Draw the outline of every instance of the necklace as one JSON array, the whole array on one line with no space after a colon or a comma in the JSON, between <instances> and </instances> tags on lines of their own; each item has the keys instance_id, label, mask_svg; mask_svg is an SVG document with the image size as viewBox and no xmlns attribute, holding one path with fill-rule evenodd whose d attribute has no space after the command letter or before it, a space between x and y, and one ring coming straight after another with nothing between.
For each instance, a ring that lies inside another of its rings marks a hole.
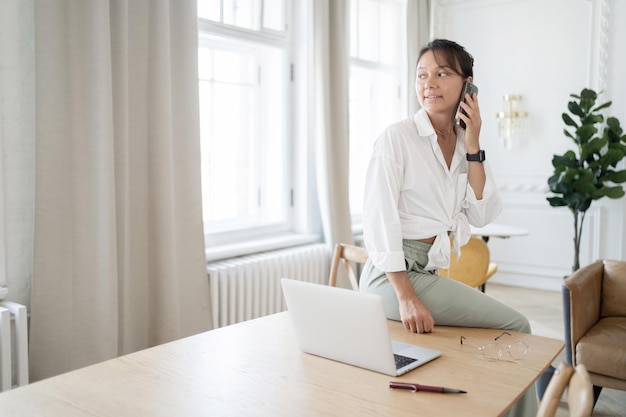
<instances>
[{"instance_id":1,"label":"necklace","mask_svg":"<svg viewBox=\"0 0 626 417\"><path fill-rule=\"evenodd\" d=\"M447 137L453 132L454 128L455 127L451 127L448 132L444 132L437 129L433 127L438 136Z\"/></svg>"}]
</instances>

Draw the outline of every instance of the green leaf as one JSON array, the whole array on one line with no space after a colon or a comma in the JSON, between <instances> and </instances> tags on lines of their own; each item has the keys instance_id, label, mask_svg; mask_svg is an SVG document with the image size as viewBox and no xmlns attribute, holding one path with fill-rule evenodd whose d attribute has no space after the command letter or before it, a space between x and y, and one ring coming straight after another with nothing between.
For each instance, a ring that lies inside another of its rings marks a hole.
<instances>
[{"instance_id":1,"label":"green leaf","mask_svg":"<svg viewBox=\"0 0 626 417\"><path fill-rule=\"evenodd\" d=\"M618 143L614 143L609 143L607 147L607 149L612 150L619 152L626 157L626 144Z\"/></svg>"},{"instance_id":2,"label":"green leaf","mask_svg":"<svg viewBox=\"0 0 626 417\"><path fill-rule=\"evenodd\" d=\"M596 179L594 175L590 172L584 169L580 169L577 173L574 178L575 180L573 184L574 189L579 192L587 194L593 194L596 189L595 185Z\"/></svg>"},{"instance_id":3,"label":"green leaf","mask_svg":"<svg viewBox=\"0 0 626 417\"><path fill-rule=\"evenodd\" d=\"M606 153L602 156L601 160L603 164L607 164L603 166L606 168L610 165L615 166L624 157L624 153L620 150L616 149L608 149Z\"/></svg>"},{"instance_id":4,"label":"green leaf","mask_svg":"<svg viewBox=\"0 0 626 417\"><path fill-rule=\"evenodd\" d=\"M586 194L578 193L569 193L563 197L563 198L567 205L570 210L575 211L585 211L589 206L593 200L592 197Z\"/></svg>"},{"instance_id":5,"label":"green leaf","mask_svg":"<svg viewBox=\"0 0 626 417\"><path fill-rule=\"evenodd\" d=\"M551 206L554 207L566 206L567 205L565 201L560 197L548 197L547 199Z\"/></svg>"},{"instance_id":6,"label":"green leaf","mask_svg":"<svg viewBox=\"0 0 626 417\"><path fill-rule=\"evenodd\" d=\"M578 166L578 161L574 152L570 150L566 152L563 156L554 155L552 160L552 164L555 168L564 167L572 167L574 168Z\"/></svg>"},{"instance_id":7,"label":"green leaf","mask_svg":"<svg viewBox=\"0 0 626 417\"><path fill-rule=\"evenodd\" d=\"M610 101L605 103L601 105L600 105L592 110L592 112L596 112L609 107L612 105L612 102Z\"/></svg>"},{"instance_id":8,"label":"green leaf","mask_svg":"<svg viewBox=\"0 0 626 417\"><path fill-rule=\"evenodd\" d=\"M589 113L591 108L595 105L597 94L593 90L585 89L581 93L581 98L579 102L580 107L583 109L584 113Z\"/></svg>"},{"instance_id":9,"label":"green leaf","mask_svg":"<svg viewBox=\"0 0 626 417\"><path fill-rule=\"evenodd\" d=\"M562 118L566 125L567 125L578 128L578 124L573 120L569 114L565 113L563 113L562 116Z\"/></svg>"},{"instance_id":10,"label":"green leaf","mask_svg":"<svg viewBox=\"0 0 626 417\"><path fill-rule=\"evenodd\" d=\"M583 144L587 143L590 138L598 132L598 130L595 126L591 125L583 125L577 129L576 132L577 136L580 140L581 141L577 143Z\"/></svg>"},{"instance_id":11,"label":"green leaf","mask_svg":"<svg viewBox=\"0 0 626 417\"><path fill-rule=\"evenodd\" d=\"M569 102L568 107L569 111L573 114L582 118L583 117L585 116L585 112L584 112L579 104L575 102Z\"/></svg>"},{"instance_id":12,"label":"green leaf","mask_svg":"<svg viewBox=\"0 0 626 417\"><path fill-rule=\"evenodd\" d=\"M592 124L601 123L604 121L604 117L601 115L594 114L590 114L583 119L581 121L583 125L588 125Z\"/></svg>"},{"instance_id":13,"label":"green leaf","mask_svg":"<svg viewBox=\"0 0 626 417\"><path fill-rule=\"evenodd\" d=\"M604 181L608 181L612 182L616 184L626 182L626 170L616 171L608 170L605 174L602 179Z\"/></svg>"},{"instance_id":14,"label":"green leaf","mask_svg":"<svg viewBox=\"0 0 626 417\"><path fill-rule=\"evenodd\" d=\"M581 96L580 94L581 99L583 99L595 101L597 98L597 94L594 90L585 88L581 91Z\"/></svg>"},{"instance_id":15,"label":"green leaf","mask_svg":"<svg viewBox=\"0 0 626 417\"><path fill-rule=\"evenodd\" d=\"M623 129L621 128L619 120L614 117L608 117L606 124L605 134L607 134L612 142L619 142L622 138Z\"/></svg>"},{"instance_id":16,"label":"green leaf","mask_svg":"<svg viewBox=\"0 0 626 417\"><path fill-rule=\"evenodd\" d=\"M607 126L614 130L616 130L620 128L620 123L618 119L614 117L608 117L607 120Z\"/></svg>"},{"instance_id":17,"label":"green leaf","mask_svg":"<svg viewBox=\"0 0 626 417\"><path fill-rule=\"evenodd\" d=\"M608 128L606 128L604 132L604 136L607 138L610 143L619 143L621 138L620 137L616 132Z\"/></svg>"},{"instance_id":18,"label":"green leaf","mask_svg":"<svg viewBox=\"0 0 626 417\"><path fill-rule=\"evenodd\" d=\"M555 175L551 177L550 177L548 181L548 184L550 191L556 194L561 194L568 191L569 187L561 184L560 180L560 176L559 175Z\"/></svg>"},{"instance_id":19,"label":"green leaf","mask_svg":"<svg viewBox=\"0 0 626 417\"><path fill-rule=\"evenodd\" d=\"M603 197L606 197L614 199L620 198L622 197L626 194L624 190L621 186L616 186L612 187L603 187L597 191L598 195L596 198L594 195L594 199L599 199Z\"/></svg>"},{"instance_id":20,"label":"green leaf","mask_svg":"<svg viewBox=\"0 0 626 417\"><path fill-rule=\"evenodd\" d=\"M595 138L587 144L588 145L583 147L581 154L581 160L587 161L589 157L597 153L599 154L600 152L607 143L607 139L603 138Z\"/></svg>"}]
</instances>

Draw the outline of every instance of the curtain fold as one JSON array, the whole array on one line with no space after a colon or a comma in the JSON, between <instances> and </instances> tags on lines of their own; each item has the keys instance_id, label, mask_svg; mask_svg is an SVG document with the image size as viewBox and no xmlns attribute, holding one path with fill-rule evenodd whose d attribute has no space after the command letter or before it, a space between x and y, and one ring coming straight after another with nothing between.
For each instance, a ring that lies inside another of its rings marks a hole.
<instances>
[{"instance_id":1,"label":"curtain fold","mask_svg":"<svg viewBox=\"0 0 626 417\"><path fill-rule=\"evenodd\" d=\"M348 0L315 0L314 5L314 58L315 114L316 176L325 243L332 247L337 243L353 243L349 201L348 103L349 51ZM346 287L349 285L346 277L339 277L338 285Z\"/></svg>"},{"instance_id":2,"label":"curtain fold","mask_svg":"<svg viewBox=\"0 0 626 417\"><path fill-rule=\"evenodd\" d=\"M407 80L409 103L409 117L418 111L420 107L416 96L415 85L416 69L417 59L420 49L430 41L430 20L431 0L408 0L407 5L407 61L408 65L407 74Z\"/></svg>"},{"instance_id":3,"label":"curtain fold","mask_svg":"<svg viewBox=\"0 0 626 417\"><path fill-rule=\"evenodd\" d=\"M30 379L36 380L209 329L211 322L202 230L197 72L197 35L196 2L192 0L115 0L95 2L47 0L35 2L36 175L34 258L31 301Z\"/></svg>"}]
</instances>

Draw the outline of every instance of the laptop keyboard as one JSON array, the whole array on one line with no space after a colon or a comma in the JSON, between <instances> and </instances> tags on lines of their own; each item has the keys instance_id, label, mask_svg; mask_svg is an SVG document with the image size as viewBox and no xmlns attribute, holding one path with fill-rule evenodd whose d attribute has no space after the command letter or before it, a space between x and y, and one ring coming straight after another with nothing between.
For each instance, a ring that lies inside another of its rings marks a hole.
<instances>
[{"instance_id":1,"label":"laptop keyboard","mask_svg":"<svg viewBox=\"0 0 626 417\"><path fill-rule=\"evenodd\" d=\"M414 362L418 361L418 359L412 358L407 357L396 354L394 354L394 357L396 365L396 369L400 369Z\"/></svg>"}]
</instances>

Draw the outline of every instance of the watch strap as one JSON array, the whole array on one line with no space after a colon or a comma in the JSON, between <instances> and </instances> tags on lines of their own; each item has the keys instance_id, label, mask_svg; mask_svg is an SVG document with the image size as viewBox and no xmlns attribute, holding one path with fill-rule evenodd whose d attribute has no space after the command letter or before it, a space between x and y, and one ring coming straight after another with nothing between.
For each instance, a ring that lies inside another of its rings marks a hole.
<instances>
[{"instance_id":1,"label":"watch strap","mask_svg":"<svg viewBox=\"0 0 626 417\"><path fill-rule=\"evenodd\" d=\"M485 151L481 149L478 153L472 154L467 153L466 155L466 159L467 161L476 162L481 162L485 161Z\"/></svg>"}]
</instances>

